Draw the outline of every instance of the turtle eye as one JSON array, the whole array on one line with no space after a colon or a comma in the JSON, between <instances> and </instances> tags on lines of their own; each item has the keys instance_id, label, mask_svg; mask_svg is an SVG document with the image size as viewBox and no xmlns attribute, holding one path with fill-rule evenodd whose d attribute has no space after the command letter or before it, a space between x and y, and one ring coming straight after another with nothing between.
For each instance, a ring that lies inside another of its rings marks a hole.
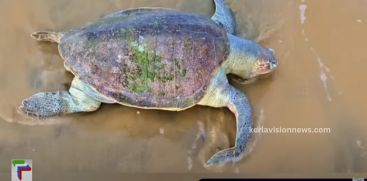
<instances>
[{"instance_id":1,"label":"turtle eye","mask_svg":"<svg viewBox=\"0 0 367 181\"><path fill-rule=\"evenodd\" d=\"M267 69L271 69L271 63L267 63L266 66Z\"/></svg>"},{"instance_id":2,"label":"turtle eye","mask_svg":"<svg viewBox=\"0 0 367 181\"><path fill-rule=\"evenodd\" d=\"M263 61L258 61L256 65L254 66L256 66L255 70L256 68L256 72L258 75L262 75L265 74L270 73L272 69L271 70L272 65L271 67L271 62L267 61L265 61L261 60Z\"/></svg>"}]
</instances>

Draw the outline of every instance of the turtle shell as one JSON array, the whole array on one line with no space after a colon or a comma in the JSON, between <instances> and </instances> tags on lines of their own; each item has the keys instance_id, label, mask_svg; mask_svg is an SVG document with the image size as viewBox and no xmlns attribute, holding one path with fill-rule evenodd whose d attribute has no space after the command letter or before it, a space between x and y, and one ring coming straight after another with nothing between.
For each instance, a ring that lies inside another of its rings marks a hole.
<instances>
[{"instance_id":1,"label":"turtle shell","mask_svg":"<svg viewBox=\"0 0 367 181\"><path fill-rule=\"evenodd\" d=\"M88 84L100 93L122 104L146 108L185 108L195 105L205 94L212 79L227 56L229 46L226 31L209 18L167 9L141 8L117 12L102 18L82 28L66 33L62 39L59 48L60 53L64 60L65 67L81 80Z\"/></svg>"}]
</instances>

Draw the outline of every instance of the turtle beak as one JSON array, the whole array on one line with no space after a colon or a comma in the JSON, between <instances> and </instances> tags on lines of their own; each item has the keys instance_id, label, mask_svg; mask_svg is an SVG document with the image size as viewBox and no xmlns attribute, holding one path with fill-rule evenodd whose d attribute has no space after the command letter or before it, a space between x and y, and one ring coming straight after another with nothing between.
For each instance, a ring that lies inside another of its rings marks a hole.
<instances>
[{"instance_id":1,"label":"turtle beak","mask_svg":"<svg viewBox=\"0 0 367 181\"><path fill-rule=\"evenodd\" d=\"M268 48L268 50L274 54L275 54L275 50L271 48Z\"/></svg>"},{"instance_id":2,"label":"turtle beak","mask_svg":"<svg viewBox=\"0 0 367 181\"><path fill-rule=\"evenodd\" d=\"M273 70L277 68L278 64L276 59L274 55L275 55L275 50L270 48L268 48L269 52L270 52L270 56L269 59L271 64L270 65L271 70Z\"/></svg>"}]
</instances>

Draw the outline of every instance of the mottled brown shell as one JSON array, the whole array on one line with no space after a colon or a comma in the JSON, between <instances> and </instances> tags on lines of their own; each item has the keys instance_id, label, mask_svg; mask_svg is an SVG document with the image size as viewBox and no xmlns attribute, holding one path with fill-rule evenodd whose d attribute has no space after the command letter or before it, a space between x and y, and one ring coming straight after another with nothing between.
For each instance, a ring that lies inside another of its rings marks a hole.
<instances>
[{"instance_id":1,"label":"mottled brown shell","mask_svg":"<svg viewBox=\"0 0 367 181\"><path fill-rule=\"evenodd\" d=\"M59 49L61 54L65 60L65 66L84 82L89 84L99 92L110 98L114 99L120 103L139 107L180 108L187 108L197 103L204 96L213 76L226 58L228 50L228 42L225 30L206 17L164 9L142 8L116 12L80 29L66 33L62 39Z\"/></svg>"}]
</instances>

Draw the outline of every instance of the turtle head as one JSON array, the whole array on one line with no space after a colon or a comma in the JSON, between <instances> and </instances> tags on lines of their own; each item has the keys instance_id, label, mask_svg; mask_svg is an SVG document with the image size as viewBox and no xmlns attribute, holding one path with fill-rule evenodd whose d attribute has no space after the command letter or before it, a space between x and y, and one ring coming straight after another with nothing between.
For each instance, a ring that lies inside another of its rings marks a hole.
<instances>
[{"instance_id":1,"label":"turtle head","mask_svg":"<svg viewBox=\"0 0 367 181\"><path fill-rule=\"evenodd\" d=\"M257 56L252 60L254 61L252 69L252 73L250 74L250 78L259 76L271 73L277 68L277 62L275 57L274 56L274 50L272 49L261 48L261 52L259 56Z\"/></svg>"},{"instance_id":2,"label":"turtle head","mask_svg":"<svg viewBox=\"0 0 367 181\"><path fill-rule=\"evenodd\" d=\"M277 67L277 61L274 55L275 53L273 49L265 48L253 41L237 37L233 35L228 35L229 39L230 48L230 52L227 59L227 73L236 75L238 77L245 80L249 80L254 79L258 77L272 73Z\"/></svg>"}]
</instances>

